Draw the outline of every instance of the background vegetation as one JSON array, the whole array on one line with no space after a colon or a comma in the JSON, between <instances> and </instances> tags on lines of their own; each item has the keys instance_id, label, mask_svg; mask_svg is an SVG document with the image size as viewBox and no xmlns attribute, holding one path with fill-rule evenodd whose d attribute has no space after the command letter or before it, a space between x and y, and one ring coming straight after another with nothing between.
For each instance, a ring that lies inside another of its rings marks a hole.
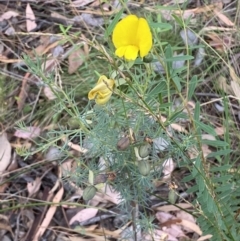
<instances>
[{"instance_id":1,"label":"background vegetation","mask_svg":"<svg viewBox=\"0 0 240 241\"><path fill-rule=\"evenodd\" d=\"M0 23L2 29L1 38L0 118L1 122L0 152L1 162L0 199L2 228L0 235L3 240L197 240L239 240L239 203L240 189L238 164L239 160L239 100L240 96L239 61L239 1L178 1L104 2L92 1L20 2L18 6L14 1L2 8ZM115 49L111 38L113 29L121 18L131 13L147 19L153 35L153 47L147 56L129 62L114 55ZM115 80L116 86L109 102L102 106L88 100L87 95L102 75Z\"/></svg>"}]
</instances>

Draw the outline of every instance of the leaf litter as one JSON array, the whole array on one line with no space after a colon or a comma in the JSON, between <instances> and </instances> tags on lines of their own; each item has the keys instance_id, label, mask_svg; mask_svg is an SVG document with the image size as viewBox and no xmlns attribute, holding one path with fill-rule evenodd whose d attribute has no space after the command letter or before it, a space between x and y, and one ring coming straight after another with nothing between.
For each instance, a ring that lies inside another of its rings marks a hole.
<instances>
[{"instance_id":1,"label":"leaf litter","mask_svg":"<svg viewBox=\"0 0 240 241\"><path fill-rule=\"evenodd\" d=\"M63 159L58 147L50 146L48 152L43 155L38 151L24 162L19 154L16 159L17 164L15 168L8 170L12 162L13 148L19 153L26 148L36 148L34 140L45 134L43 130L36 121L27 127L26 131L20 130L13 132L9 130L10 136L3 132L0 137L0 172L5 174L1 178L0 188L2 188L7 182L8 186L1 189L1 199L3 203L3 210L9 207L7 203L11 201L11 193L18 193L15 202L23 205L15 208L15 213L5 212L5 218L6 224L1 224L1 229L8 231L9 235L5 233L1 236L2 240L12 240L13 236L27 240L39 240L47 237L48 231L55 239L61 227L65 229L65 236L58 235L57 240L106 240L105 235L113 236L115 240L120 239L122 231L118 226L103 230L99 224L102 219L113 219L122 214L114 209L122 200L118 193L113 190L111 186L105 183L90 203L92 207L87 207L82 201L83 190L75 183L69 180L59 181L61 172L65 176L74 171L73 167L77 166L75 158L63 161L59 166L56 161ZM76 51L72 51L69 42L62 43L59 35L53 27L54 24L66 24L65 28L71 25L93 27L102 27L104 22L103 16L114 14L106 8L100 8L100 1L90 1L73 1L66 6L67 10L84 7L84 10L80 10L81 16L70 16L66 17L64 12L56 14L52 5L61 6L55 1L46 2L44 8L49 7L48 18L42 17L35 5L35 1L27 1L17 10L13 4L3 8L0 17L0 25L6 36L15 36L18 40L19 48L16 55L10 55L12 46L4 41L9 51L1 51L0 62L6 66L16 63L24 66L27 60L20 57L26 54L38 60L40 56L47 55L41 61L43 71L46 76L51 75L58 76L60 67L68 57L68 74L75 74L92 51L88 47L89 40L84 36L76 41L76 45L85 46L88 50L80 48ZM153 237L157 240L174 240L179 241L179 237L186 238L194 234L198 234L197 241L210 239L211 234L201 237L202 233L193 216L176 208L178 206L187 209L193 208L190 204L183 202L175 206L164 204L155 208L155 215L158 221L159 229L154 230L153 234L141 234L149 241ZM60 78L56 78L55 89L51 89L46 83L43 87L43 97L39 86L43 85L43 79L36 77L33 71L24 74L14 67L10 69L21 77L16 104L19 113L24 113L25 110L34 100L39 107L44 96L49 103L54 100L61 89L62 82ZM186 20L191 15L191 22L195 21L197 15L208 12L216 16L221 26L223 33L217 33L211 28L205 28L202 32L211 46L220 52L224 52L235 44L229 35L224 37L225 33L229 33L234 30L228 27L234 27L234 23L224 13L223 5L221 3L186 9L182 15ZM229 70L231 78L230 85L225 81L226 86L221 89L239 99L239 79L235 70L231 66ZM63 136L61 145L67 145L74 157L78 157L89 150ZM163 172L167 180L174 176L174 172L176 165L173 159L169 158L162 163ZM187 29L187 32L180 34L184 43L190 46L196 44L199 40L199 35ZM99 217L97 224L85 226L83 236L74 226L74 221L78 224ZM154 140L156 149L163 151L168 147L168 141L164 139ZM183 133L187 133L186 126L181 123L173 123L170 128ZM195 55L195 66L200 65L204 59L205 54L202 50ZM172 11L170 15L162 10L163 18L172 19L172 14L181 15L180 10ZM219 136L224 134L224 127L220 125L216 131ZM77 212L67 217L66 213L72 208L78 208ZM213 151L207 146L203 146L204 156ZM174 68L180 68L185 64L175 60ZM29 208L24 205L28 202L35 202L36 206ZM88 5L98 8L98 16L94 13L96 9L88 10ZM161 184L161 193L169 185ZM35 93L35 88L39 88L40 98ZM215 137L204 135L204 139L211 139ZM23 144L22 139L30 140L27 144ZM161 121L166 122L166 117L160 116ZM15 177L8 180L4 177ZM11 223L13 219L20 221ZM124 225L132 225L125 221ZM43 208L43 202L47 202ZM160 66L162 72L164 67ZM112 58L106 55L109 60ZM34 200L30 199L34 196Z\"/></svg>"}]
</instances>

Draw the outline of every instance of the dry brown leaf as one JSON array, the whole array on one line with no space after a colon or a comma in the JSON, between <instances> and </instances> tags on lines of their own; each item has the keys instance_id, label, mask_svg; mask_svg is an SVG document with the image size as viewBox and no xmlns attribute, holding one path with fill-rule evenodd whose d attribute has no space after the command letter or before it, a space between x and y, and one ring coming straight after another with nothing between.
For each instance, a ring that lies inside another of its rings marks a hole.
<instances>
[{"instance_id":1,"label":"dry brown leaf","mask_svg":"<svg viewBox=\"0 0 240 241\"><path fill-rule=\"evenodd\" d=\"M83 209L83 208L76 206L78 205L73 205L72 202L73 203L77 200L78 200L83 196L79 194L73 194L71 197L66 200L66 203L72 203L70 205L68 204L62 204L62 206L63 208L67 208L69 213L70 212L72 211L70 210L68 209L72 209L76 212L75 213ZM73 216L72 214L71 217Z\"/></svg>"},{"instance_id":2,"label":"dry brown leaf","mask_svg":"<svg viewBox=\"0 0 240 241\"><path fill-rule=\"evenodd\" d=\"M64 177L68 176L71 171L72 166L72 162L74 162L74 160L72 159L70 159L62 163L60 167L62 172L63 177Z\"/></svg>"},{"instance_id":3,"label":"dry brown leaf","mask_svg":"<svg viewBox=\"0 0 240 241\"><path fill-rule=\"evenodd\" d=\"M191 223L193 222L187 220L181 219L181 222L177 223L178 224L179 224L185 227L186 228L188 228L193 231L199 235L202 235L202 232L199 226L194 223Z\"/></svg>"},{"instance_id":4,"label":"dry brown leaf","mask_svg":"<svg viewBox=\"0 0 240 241\"><path fill-rule=\"evenodd\" d=\"M214 141L215 139L216 141L216 137L212 135L208 134L202 134L202 139Z\"/></svg>"},{"instance_id":5,"label":"dry brown leaf","mask_svg":"<svg viewBox=\"0 0 240 241\"><path fill-rule=\"evenodd\" d=\"M69 20L66 16L59 14L61 13L56 12L52 11L54 12L51 12L51 16L52 18L56 18L61 19L66 21L67 24L70 20L70 18Z\"/></svg>"},{"instance_id":6,"label":"dry brown leaf","mask_svg":"<svg viewBox=\"0 0 240 241\"><path fill-rule=\"evenodd\" d=\"M47 74L53 72L58 65L59 63L57 59L55 58L51 58L53 59L49 59L44 63L43 63L41 67L45 74ZM49 100L53 100L56 99L56 96L53 91L49 86L44 86L43 91L45 95ZM54 88L54 87L55 86L51 87Z\"/></svg>"},{"instance_id":7,"label":"dry brown leaf","mask_svg":"<svg viewBox=\"0 0 240 241\"><path fill-rule=\"evenodd\" d=\"M85 229L84 232L85 230L85 234L86 236L95 237L96 239L96 241L106 241L106 236L108 236L113 238L118 239L120 235L119 236L118 232L107 230L108 229L98 228L100 229L91 230L89 231ZM123 227L121 227L120 231L123 232L121 231L125 228L124 227L128 227L126 225ZM129 221L128 225L131 223ZM116 231L118 231L117 229Z\"/></svg>"},{"instance_id":8,"label":"dry brown leaf","mask_svg":"<svg viewBox=\"0 0 240 241\"><path fill-rule=\"evenodd\" d=\"M6 223L8 223L9 219L9 216L8 216L1 214L0 215L0 220Z\"/></svg>"},{"instance_id":9,"label":"dry brown leaf","mask_svg":"<svg viewBox=\"0 0 240 241\"><path fill-rule=\"evenodd\" d=\"M185 129L185 128L178 124L174 123L173 123L169 125L171 126L170 127L175 130L180 132L187 133L189 132ZM166 118L165 117L161 115L160 118L163 123L168 119Z\"/></svg>"},{"instance_id":10,"label":"dry brown leaf","mask_svg":"<svg viewBox=\"0 0 240 241\"><path fill-rule=\"evenodd\" d=\"M95 0L88 6L95 7L99 7L101 4L102 9L106 11L109 11L109 8L106 9L106 5L109 5L106 3L102 4L104 3L100 0Z\"/></svg>"},{"instance_id":11,"label":"dry brown leaf","mask_svg":"<svg viewBox=\"0 0 240 241\"><path fill-rule=\"evenodd\" d=\"M69 222L70 225L74 223L75 221L82 222L94 217L95 217L98 212L98 209L96 208L87 208L85 209L84 209L79 212L73 217L71 219Z\"/></svg>"},{"instance_id":12,"label":"dry brown leaf","mask_svg":"<svg viewBox=\"0 0 240 241\"><path fill-rule=\"evenodd\" d=\"M14 234L13 234L11 226L9 224L9 217L8 217L4 215L0 214L0 221L1 219L0 224L0 229L2 234L6 232L2 230L4 230L9 231L12 236L12 238L14 238ZM2 238L1 240L3 240Z\"/></svg>"},{"instance_id":13,"label":"dry brown leaf","mask_svg":"<svg viewBox=\"0 0 240 241\"><path fill-rule=\"evenodd\" d=\"M18 59L8 59L8 58L4 56L0 56L0 62L7 63L16 63L20 62L18 63L23 62L22 60Z\"/></svg>"},{"instance_id":14,"label":"dry brown leaf","mask_svg":"<svg viewBox=\"0 0 240 241\"><path fill-rule=\"evenodd\" d=\"M155 208L153 209L155 210L167 212L174 211L182 210L179 208L185 209L189 208L193 208L193 205L189 203L180 203L176 204L176 206L172 205L167 205ZM181 208L176 207L178 206Z\"/></svg>"},{"instance_id":15,"label":"dry brown leaf","mask_svg":"<svg viewBox=\"0 0 240 241\"><path fill-rule=\"evenodd\" d=\"M196 222L196 221L193 216L189 213L186 212L182 210L181 210L176 213L176 217L183 220L186 220L195 224ZM187 227L184 227L184 230L188 231L186 232L190 232L193 230Z\"/></svg>"},{"instance_id":16,"label":"dry brown leaf","mask_svg":"<svg viewBox=\"0 0 240 241\"><path fill-rule=\"evenodd\" d=\"M14 152L11 159L11 162L8 167L7 170L8 171L10 172L16 170L18 167L18 163L17 156L16 152ZM11 146L13 147L12 144Z\"/></svg>"},{"instance_id":17,"label":"dry brown leaf","mask_svg":"<svg viewBox=\"0 0 240 241\"><path fill-rule=\"evenodd\" d=\"M187 106L190 110L194 110L196 105L194 101L191 100L187 102ZM186 109L183 110L186 111Z\"/></svg>"},{"instance_id":18,"label":"dry brown leaf","mask_svg":"<svg viewBox=\"0 0 240 241\"><path fill-rule=\"evenodd\" d=\"M198 150L196 148L192 147L188 149L187 152L190 158L191 159L195 159L199 154Z\"/></svg>"},{"instance_id":19,"label":"dry brown leaf","mask_svg":"<svg viewBox=\"0 0 240 241\"><path fill-rule=\"evenodd\" d=\"M180 16L184 19L192 18L190 19L191 23L195 22L194 18L196 13L195 9L186 9L188 10L181 11L165 10L161 10L161 13L164 18L169 21L172 20L173 20L172 14L182 15Z\"/></svg>"},{"instance_id":20,"label":"dry brown leaf","mask_svg":"<svg viewBox=\"0 0 240 241\"><path fill-rule=\"evenodd\" d=\"M85 153L89 150L87 149L82 147L69 141L68 141L67 137L62 137L62 141L67 142L67 145L74 150L75 150L81 153Z\"/></svg>"},{"instance_id":21,"label":"dry brown leaf","mask_svg":"<svg viewBox=\"0 0 240 241\"><path fill-rule=\"evenodd\" d=\"M27 183L28 197L31 197L32 196L39 191L40 188L42 183L41 178L37 177L36 178L33 182L29 182Z\"/></svg>"},{"instance_id":22,"label":"dry brown leaf","mask_svg":"<svg viewBox=\"0 0 240 241\"><path fill-rule=\"evenodd\" d=\"M90 205L93 207L97 206L100 202L103 203L107 203L107 201L108 200L104 199L104 194L102 193L97 192L97 193L90 202Z\"/></svg>"},{"instance_id":23,"label":"dry brown leaf","mask_svg":"<svg viewBox=\"0 0 240 241\"><path fill-rule=\"evenodd\" d=\"M82 7L87 5L95 1L93 0L76 0L71 2L71 6L76 8L77 7Z\"/></svg>"},{"instance_id":24,"label":"dry brown leaf","mask_svg":"<svg viewBox=\"0 0 240 241\"><path fill-rule=\"evenodd\" d=\"M15 34L16 32L14 27L10 26L12 27L7 28L5 32L4 30L5 35L10 36L16 35Z\"/></svg>"},{"instance_id":25,"label":"dry brown leaf","mask_svg":"<svg viewBox=\"0 0 240 241\"><path fill-rule=\"evenodd\" d=\"M103 203L101 204L105 203L112 202L110 203L118 204L123 201L119 192L115 191L111 186L105 183L103 184L102 182L101 187L97 187L99 191L96 194L90 202L90 205L94 207L98 205L99 202Z\"/></svg>"},{"instance_id":26,"label":"dry brown leaf","mask_svg":"<svg viewBox=\"0 0 240 241\"><path fill-rule=\"evenodd\" d=\"M38 241L39 239L43 234L47 228L53 217L56 211L57 207L58 206L53 204L48 210L42 223L39 228L37 232L34 236L33 241ZM64 192L64 188L62 187L61 187L54 197L52 201L52 203L54 203L58 204L61 200Z\"/></svg>"},{"instance_id":27,"label":"dry brown leaf","mask_svg":"<svg viewBox=\"0 0 240 241\"><path fill-rule=\"evenodd\" d=\"M75 73L78 69L83 63L85 58L85 55L84 51L80 48L76 50L71 52L71 53L68 58L68 73L71 74Z\"/></svg>"},{"instance_id":28,"label":"dry brown leaf","mask_svg":"<svg viewBox=\"0 0 240 241\"><path fill-rule=\"evenodd\" d=\"M219 11L215 9L214 8L214 13L222 22L228 26L233 27L234 25L234 24L229 18Z\"/></svg>"},{"instance_id":29,"label":"dry brown leaf","mask_svg":"<svg viewBox=\"0 0 240 241\"><path fill-rule=\"evenodd\" d=\"M37 54L37 55L41 56L47 53L52 49L59 45L60 37L59 35L54 42L53 39L51 37L47 36L42 36L41 41L40 39L41 44L35 49L31 52L32 57L33 56L36 56L36 52Z\"/></svg>"},{"instance_id":30,"label":"dry brown leaf","mask_svg":"<svg viewBox=\"0 0 240 241\"><path fill-rule=\"evenodd\" d=\"M161 230L152 230L154 231L150 234L145 234L144 239L146 241L158 240L161 241L178 241L180 240L167 233Z\"/></svg>"},{"instance_id":31,"label":"dry brown leaf","mask_svg":"<svg viewBox=\"0 0 240 241\"><path fill-rule=\"evenodd\" d=\"M14 136L25 139L31 139L35 138L39 136L41 132L41 129L38 127L31 126L29 127L25 127L24 129L20 130L20 129L15 131Z\"/></svg>"},{"instance_id":32,"label":"dry brown leaf","mask_svg":"<svg viewBox=\"0 0 240 241\"><path fill-rule=\"evenodd\" d=\"M190 232L194 232L201 236L202 232L198 225L195 224L195 220L193 217L187 216L187 214L180 213L182 211L179 211L179 216L180 217L175 217L175 216L169 213L163 212L158 212L156 213L156 217L159 221L162 227L163 227L162 230L167 233L173 236L174 237L178 237L185 236L185 235L182 230L178 227L179 225L184 227L184 229ZM181 217L185 217L187 219L179 218Z\"/></svg>"},{"instance_id":33,"label":"dry brown leaf","mask_svg":"<svg viewBox=\"0 0 240 241\"><path fill-rule=\"evenodd\" d=\"M49 86L45 86L43 89L43 91L45 95L48 99L49 100L53 100L57 98L55 94L54 94L52 90Z\"/></svg>"},{"instance_id":34,"label":"dry brown leaf","mask_svg":"<svg viewBox=\"0 0 240 241\"><path fill-rule=\"evenodd\" d=\"M17 143L11 143L11 146L15 148L26 148L24 149L29 150L32 146L32 142L25 140L24 142L20 142L20 141Z\"/></svg>"},{"instance_id":35,"label":"dry brown leaf","mask_svg":"<svg viewBox=\"0 0 240 241\"><path fill-rule=\"evenodd\" d=\"M26 7L26 23L27 31L29 32L36 28L37 26L37 25L35 21L36 19L33 11L29 3L28 3Z\"/></svg>"},{"instance_id":36,"label":"dry brown leaf","mask_svg":"<svg viewBox=\"0 0 240 241\"><path fill-rule=\"evenodd\" d=\"M177 165L173 162L172 158L169 158L165 160L162 165L163 166L163 170L162 171L164 175L163 180L164 178L164 180L169 178L171 175L171 174L174 170L176 166Z\"/></svg>"},{"instance_id":37,"label":"dry brown leaf","mask_svg":"<svg viewBox=\"0 0 240 241\"><path fill-rule=\"evenodd\" d=\"M52 188L49 193L54 193L59 187L60 186L62 185L60 179L61 181L61 173L60 172L62 171L59 171L58 176L59 178L56 182Z\"/></svg>"},{"instance_id":38,"label":"dry brown leaf","mask_svg":"<svg viewBox=\"0 0 240 241\"><path fill-rule=\"evenodd\" d=\"M98 241L95 239L88 239L87 237L87 239L80 237L69 237L71 236L68 237L70 241Z\"/></svg>"},{"instance_id":39,"label":"dry brown leaf","mask_svg":"<svg viewBox=\"0 0 240 241\"><path fill-rule=\"evenodd\" d=\"M2 55L2 52L0 55L0 61L3 62L10 59L6 58L8 57Z\"/></svg>"},{"instance_id":40,"label":"dry brown leaf","mask_svg":"<svg viewBox=\"0 0 240 241\"><path fill-rule=\"evenodd\" d=\"M4 50L4 46L3 43L0 43L0 56L2 56Z\"/></svg>"},{"instance_id":41,"label":"dry brown leaf","mask_svg":"<svg viewBox=\"0 0 240 241\"><path fill-rule=\"evenodd\" d=\"M169 213L165 212L157 212L155 215L157 219L160 223L165 223L170 220L175 219L175 216Z\"/></svg>"},{"instance_id":42,"label":"dry brown leaf","mask_svg":"<svg viewBox=\"0 0 240 241\"><path fill-rule=\"evenodd\" d=\"M184 19L186 19L190 17L192 18L197 14L205 13L210 12L216 10L220 11L218 10L222 9L222 4L220 3L216 3L218 4L207 5L200 7L199 7L192 9L181 10L169 11L164 10L164 15L165 19L167 16L167 20L168 20L172 19L171 14L172 13L177 14L175 15L179 15ZM168 11L168 16L167 14Z\"/></svg>"},{"instance_id":43,"label":"dry brown leaf","mask_svg":"<svg viewBox=\"0 0 240 241\"><path fill-rule=\"evenodd\" d=\"M209 147L208 145L204 144L202 146L202 150L204 157L207 157L209 153L210 154L212 152ZM202 137L202 139L208 140L212 140L213 141L217 139L212 135L208 134L203 134Z\"/></svg>"},{"instance_id":44,"label":"dry brown leaf","mask_svg":"<svg viewBox=\"0 0 240 241\"><path fill-rule=\"evenodd\" d=\"M25 223L26 230L28 230L25 236L26 237L30 235L31 235L32 227L34 227L36 223L34 223L35 219L34 211L31 209L23 209L21 213L22 219L25 220L24 225ZM27 238L24 240L28 240Z\"/></svg>"},{"instance_id":45,"label":"dry brown leaf","mask_svg":"<svg viewBox=\"0 0 240 241\"><path fill-rule=\"evenodd\" d=\"M6 230L10 232L13 238L14 236L14 235L12 231L11 226L5 223L0 222L0 230L3 231L1 230Z\"/></svg>"},{"instance_id":46,"label":"dry brown leaf","mask_svg":"<svg viewBox=\"0 0 240 241\"><path fill-rule=\"evenodd\" d=\"M201 35L206 32L213 31L226 32L224 33L229 32L233 32L237 31L232 28L223 27L213 26L208 26L203 28L202 28L200 32L199 31L199 35Z\"/></svg>"},{"instance_id":47,"label":"dry brown leaf","mask_svg":"<svg viewBox=\"0 0 240 241\"><path fill-rule=\"evenodd\" d=\"M0 174L7 169L7 168L11 162L11 151L12 149L10 144L5 133L4 132L1 136L0 134Z\"/></svg>"},{"instance_id":48,"label":"dry brown leaf","mask_svg":"<svg viewBox=\"0 0 240 241\"><path fill-rule=\"evenodd\" d=\"M215 131L218 136L223 135L224 135L225 131L225 129L222 125L221 127L217 127L216 126Z\"/></svg>"},{"instance_id":49,"label":"dry brown leaf","mask_svg":"<svg viewBox=\"0 0 240 241\"><path fill-rule=\"evenodd\" d=\"M188 0L173 0L172 2L175 4L181 4L187 1Z\"/></svg>"},{"instance_id":50,"label":"dry brown leaf","mask_svg":"<svg viewBox=\"0 0 240 241\"><path fill-rule=\"evenodd\" d=\"M39 228L40 225L42 221L45 216L46 212L49 206L45 205L44 206L41 211L42 212L36 213L35 212L34 218L33 216L34 220L33 223L30 228L25 237L25 240L30 240L32 241L34 236L36 232ZM53 196L53 194L49 192L49 187L45 186L44 185L43 190L41 197L42 202L43 201L50 202L52 200ZM29 217L30 219L32 218L30 217Z\"/></svg>"},{"instance_id":51,"label":"dry brown leaf","mask_svg":"<svg viewBox=\"0 0 240 241\"><path fill-rule=\"evenodd\" d=\"M8 20L13 17L16 17L20 14L14 11L10 11L12 10L8 11L2 14L2 16L0 18L0 22L2 22L4 20Z\"/></svg>"},{"instance_id":52,"label":"dry brown leaf","mask_svg":"<svg viewBox=\"0 0 240 241\"><path fill-rule=\"evenodd\" d=\"M38 46L34 49L34 53L32 54L39 55L41 56L43 53L43 52L50 43L51 39L50 36L44 36L44 35L40 37L40 45Z\"/></svg>"},{"instance_id":53,"label":"dry brown leaf","mask_svg":"<svg viewBox=\"0 0 240 241\"><path fill-rule=\"evenodd\" d=\"M240 84L240 79L237 75L234 70L230 65L229 68L229 72L231 77L233 81L238 82L236 83Z\"/></svg>"},{"instance_id":54,"label":"dry brown leaf","mask_svg":"<svg viewBox=\"0 0 240 241\"><path fill-rule=\"evenodd\" d=\"M208 240L212 238L212 235L208 234L209 235L205 235L201 237L198 239L196 240L199 241L203 241Z\"/></svg>"},{"instance_id":55,"label":"dry brown leaf","mask_svg":"<svg viewBox=\"0 0 240 241\"><path fill-rule=\"evenodd\" d=\"M58 65L59 63L57 59L55 58L51 58L53 59L49 59L44 63L43 63L41 67L42 67L42 72L43 70L45 74L47 74L53 72ZM56 42L52 43L54 44L58 43Z\"/></svg>"},{"instance_id":56,"label":"dry brown leaf","mask_svg":"<svg viewBox=\"0 0 240 241\"><path fill-rule=\"evenodd\" d=\"M232 29L231 30L226 28L222 28L218 30L220 31L224 31L224 33L224 34L212 32L206 34L204 35L210 39L210 40L207 41L209 44L211 46L218 51L222 53L224 53L230 49L235 43L233 38L232 37L232 33L229 34L225 33L227 31L231 31ZM210 28L206 28L202 30L202 32L207 31L211 31L211 29ZM212 29L216 31L219 29Z\"/></svg>"},{"instance_id":57,"label":"dry brown leaf","mask_svg":"<svg viewBox=\"0 0 240 241\"><path fill-rule=\"evenodd\" d=\"M20 112L23 108L25 104L25 101L28 95L28 90L29 92L30 87L28 83L28 79L30 75L30 73L26 73L22 81L21 91L20 91L17 101L18 109Z\"/></svg>"},{"instance_id":58,"label":"dry brown leaf","mask_svg":"<svg viewBox=\"0 0 240 241\"><path fill-rule=\"evenodd\" d=\"M227 94L232 95L233 93L233 91L230 85L227 84L227 81L225 77L221 75L220 75L217 80L216 82L219 83L218 85L221 90L222 90Z\"/></svg>"},{"instance_id":59,"label":"dry brown leaf","mask_svg":"<svg viewBox=\"0 0 240 241\"><path fill-rule=\"evenodd\" d=\"M92 207L97 207L100 202L99 202L98 198L94 198L97 197L97 195L94 195L96 196L92 199L90 200L89 205Z\"/></svg>"},{"instance_id":60,"label":"dry brown leaf","mask_svg":"<svg viewBox=\"0 0 240 241\"><path fill-rule=\"evenodd\" d=\"M99 228L99 224L95 224L85 227L85 230L88 231L93 231L97 229L98 226Z\"/></svg>"},{"instance_id":61,"label":"dry brown leaf","mask_svg":"<svg viewBox=\"0 0 240 241\"><path fill-rule=\"evenodd\" d=\"M232 89L234 93L234 96L240 99L240 87L238 83L234 81L230 81L232 82L230 84Z\"/></svg>"},{"instance_id":62,"label":"dry brown leaf","mask_svg":"<svg viewBox=\"0 0 240 241\"><path fill-rule=\"evenodd\" d=\"M167 233L169 234L167 235L173 235L171 236L177 238L184 237L186 238L186 236L183 231L181 226L177 225L178 224L178 219L176 219L176 222L177 224L173 224L169 226L165 227L162 228L163 231ZM170 222L175 222L175 220L171 220L168 222L172 223Z\"/></svg>"},{"instance_id":63,"label":"dry brown leaf","mask_svg":"<svg viewBox=\"0 0 240 241\"><path fill-rule=\"evenodd\" d=\"M8 182L6 182L2 185L0 185L0 193L4 193L7 188L9 187L10 183ZM2 182L7 181L6 179L1 179Z\"/></svg>"},{"instance_id":64,"label":"dry brown leaf","mask_svg":"<svg viewBox=\"0 0 240 241\"><path fill-rule=\"evenodd\" d=\"M177 212L176 213L176 217L182 219L187 220L191 222L196 223L196 221L194 217L189 213L185 211L181 210Z\"/></svg>"},{"instance_id":65,"label":"dry brown leaf","mask_svg":"<svg viewBox=\"0 0 240 241\"><path fill-rule=\"evenodd\" d=\"M205 35L206 36L210 39L212 40L208 41L210 46L214 47L217 51L221 52L225 52L225 46L223 41L219 36L218 34L212 32Z\"/></svg>"}]
</instances>

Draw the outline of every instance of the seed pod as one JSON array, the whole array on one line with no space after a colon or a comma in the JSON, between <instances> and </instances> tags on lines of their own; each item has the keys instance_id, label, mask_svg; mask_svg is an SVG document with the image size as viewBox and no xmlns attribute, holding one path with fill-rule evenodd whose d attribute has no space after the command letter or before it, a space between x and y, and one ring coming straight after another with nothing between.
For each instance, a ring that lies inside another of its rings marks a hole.
<instances>
[{"instance_id":1,"label":"seed pod","mask_svg":"<svg viewBox=\"0 0 240 241\"><path fill-rule=\"evenodd\" d=\"M85 188L83 192L83 199L86 201L90 200L95 196L97 189L93 186L89 186Z\"/></svg>"},{"instance_id":2,"label":"seed pod","mask_svg":"<svg viewBox=\"0 0 240 241\"><path fill-rule=\"evenodd\" d=\"M124 150L130 145L130 141L128 137L123 137L118 141L117 145L117 149L120 150Z\"/></svg>"},{"instance_id":3,"label":"seed pod","mask_svg":"<svg viewBox=\"0 0 240 241\"><path fill-rule=\"evenodd\" d=\"M169 193L168 194L168 199L170 203L175 204L178 196L177 195L175 191L176 190L170 189Z\"/></svg>"},{"instance_id":4,"label":"seed pod","mask_svg":"<svg viewBox=\"0 0 240 241\"><path fill-rule=\"evenodd\" d=\"M79 122L78 118L74 117L70 118L68 121L68 125L70 129L75 129L79 128L80 124L79 126Z\"/></svg>"},{"instance_id":5,"label":"seed pod","mask_svg":"<svg viewBox=\"0 0 240 241\"><path fill-rule=\"evenodd\" d=\"M150 167L149 163L143 160L142 160L138 162L138 167L139 171L143 176L147 176L150 172Z\"/></svg>"},{"instance_id":6,"label":"seed pod","mask_svg":"<svg viewBox=\"0 0 240 241\"><path fill-rule=\"evenodd\" d=\"M143 58L143 62L147 63L151 63L153 60L153 59L152 55L149 54Z\"/></svg>"},{"instance_id":7,"label":"seed pod","mask_svg":"<svg viewBox=\"0 0 240 241\"><path fill-rule=\"evenodd\" d=\"M142 158L146 158L148 155L149 157L149 155L151 151L151 145L148 143L147 143L139 147L138 153L139 151L139 156Z\"/></svg>"}]
</instances>

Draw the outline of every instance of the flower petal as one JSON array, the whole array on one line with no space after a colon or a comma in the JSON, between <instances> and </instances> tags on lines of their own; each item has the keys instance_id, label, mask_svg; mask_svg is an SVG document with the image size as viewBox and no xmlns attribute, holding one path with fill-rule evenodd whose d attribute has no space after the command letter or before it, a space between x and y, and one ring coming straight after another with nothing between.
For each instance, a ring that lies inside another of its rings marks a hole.
<instances>
[{"instance_id":1,"label":"flower petal","mask_svg":"<svg viewBox=\"0 0 240 241\"><path fill-rule=\"evenodd\" d=\"M140 56L142 57L146 56L152 47L152 36L150 28L147 21L143 18L139 18L139 22L138 27L137 36L136 36L138 44L137 45L139 48L140 52Z\"/></svg>"},{"instance_id":2,"label":"flower petal","mask_svg":"<svg viewBox=\"0 0 240 241\"><path fill-rule=\"evenodd\" d=\"M126 52L127 46L125 46L117 48L115 52L116 56L120 57L120 58L124 56L125 52Z\"/></svg>"},{"instance_id":3,"label":"flower petal","mask_svg":"<svg viewBox=\"0 0 240 241\"><path fill-rule=\"evenodd\" d=\"M115 81L111 79L109 79L104 75L100 76L100 77L97 83L97 84L102 83L108 88L106 89L108 89L112 90L115 83Z\"/></svg>"},{"instance_id":4,"label":"flower petal","mask_svg":"<svg viewBox=\"0 0 240 241\"><path fill-rule=\"evenodd\" d=\"M98 92L94 91L94 89L93 89L89 91L88 95L88 99L91 100L92 100L96 97L97 93Z\"/></svg>"},{"instance_id":5,"label":"flower petal","mask_svg":"<svg viewBox=\"0 0 240 241\"><path fill-rule=\"evenodd\" d=\"M96 85L93 89L89 91L88 96L89 100L95 99L96 103L102 105L100 104L105 104L110 98L111 97L113 88L115 84L115 81L111 79L108 79L106 76L102 75L99 79Z\"/></svg>"},{"instance_id":6,"label":"flower petal","mask_svg":"<svg viewBox=\"0 0 240 241\"><path fill-rule=\"evenodd\" d=\"M135 60L137 57L139 49L135 46L131 45L127 46L126 46L118 48L115 52L115 54L119 57L123 57L124 55L125 59L130 60Z\"/></svg>"},{"instance_id":7,"label":"flower petal","mask_svg":"<svg viewBox=\"0 0 240 241\"><path fill-rule=\"evenodd\" d=\"M90 91L88 94L88 99L91 100L95 98L98 93L102 93L103 94L107 92L109 92L109 90L106 85L107 84L101 83L98 84L91 90Z\"/></svg>"},{"instance_id":8,"label":"flower petal","mask_svg":"<svg viewBox=\"0 0 240 241\"><path fill-rule=\"evenodd\" d=\"M97 98L95 100L96 104L101 105L102 105L108 102L112 94L112 93L104 97L97 96Z\"/></svg>"},{"instance_id":9,"label":"flower petal","mask_svg":"<svg viewBox=\"0 0 240 241\"><path fill-rule=\"evenodd\" d=\"M108 79L105 75L101 75L98 80L97 83L97 84L102 83L104 82L102 81L106 81L107 83Z\"/></svg>"},{"instance_id":10,"label":"flower petal","mask_svg":"<svg viewBox=\"0 0 240 241\"><path fill-rule=\"evenodd\" d=\"M133 15L129 15L117 23L113 31L112 40L115 47L117 48L129 45L135 45L136 43L136 39L138 27L138 22L139 20L137 16Z\"/></svg>"},{"instance_id":11,"label":"flower petal","mask_svg":"<svg viewBox=\"0 0 240 241\"><path fill-rule=\"evenodd\" d=\"M150 28L147 21L143 18L139 18L134 15L129 15L117 23L113 31L112 39L113 43L116 48L115 54L119 57L124 57L128 60L135 60L137 57L139 50L141 58L142 57L146 56L149 52L152 46L152 36Z\"/></svg>"},{"instance_id":12,"label":"flower petal","mask_svg":"<svg viewBox=\"0 0 240 241\"><path fill-rule=\"evenodd\" d=\"M126 49L125 53L124 55L126 60L135 60L137 57L139 51L138 47L134 46L128 46Z\"/></svg>"}]
</instances>

